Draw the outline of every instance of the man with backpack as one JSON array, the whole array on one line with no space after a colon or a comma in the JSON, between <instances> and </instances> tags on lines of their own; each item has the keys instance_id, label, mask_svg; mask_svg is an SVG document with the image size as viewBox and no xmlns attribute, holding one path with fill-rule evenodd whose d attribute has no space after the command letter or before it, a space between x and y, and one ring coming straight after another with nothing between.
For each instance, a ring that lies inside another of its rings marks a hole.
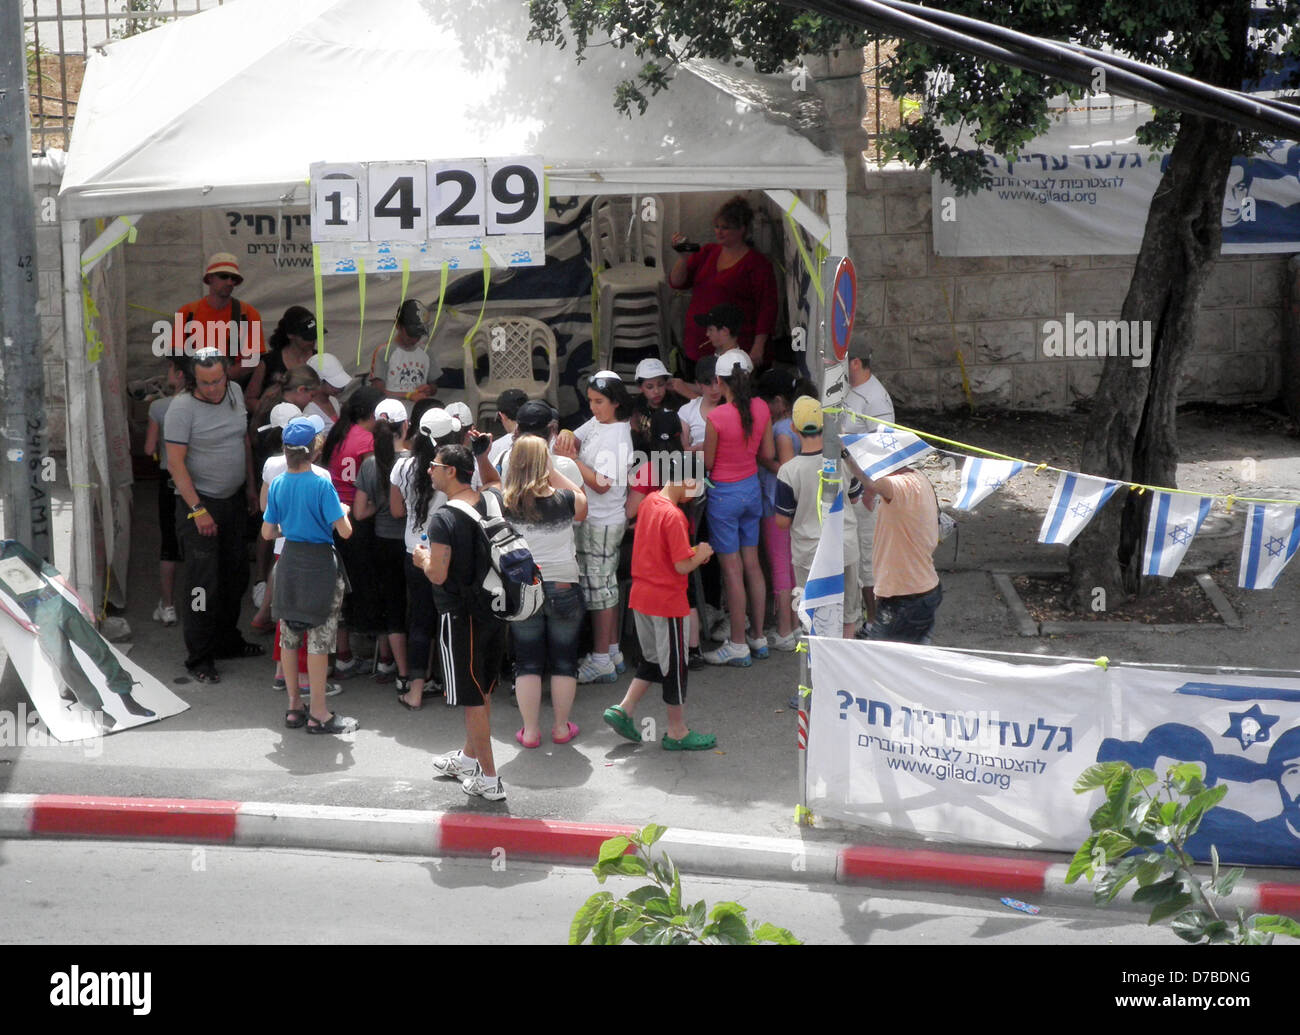
<instances>
[{"instance_id":1,"label":"man with backpack","mask_svg":"<svg viewBox=\"0 0 1300 1035\"><path fill-rule=\"evenodd\" d=\"M501 515L500 499L491 488L481 493L470 487L476 460L469 449L458 444L439 447L429 471L434 488L446 495L448 502L433 513L428 532L429 544L416 547L411 560L429 578L440 617L437 641L443 667L447 704L464 708L466 735L464 748L434 759L435 776L458 779L465 793L492 801L504 800L506 793L494 766L490 732L491 698L498 678L501 656L506 648L506 625L502 603L495 608L483 589L484 568L491 568L482 520Z\"/></svg>"}]
</instances>

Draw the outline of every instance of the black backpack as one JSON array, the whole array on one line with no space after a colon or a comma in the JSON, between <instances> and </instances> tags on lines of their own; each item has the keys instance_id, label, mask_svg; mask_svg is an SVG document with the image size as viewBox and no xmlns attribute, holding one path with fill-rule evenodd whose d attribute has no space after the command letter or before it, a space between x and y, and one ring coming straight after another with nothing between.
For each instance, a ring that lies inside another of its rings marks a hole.
<instances>
[{"instance_id":1,"label":"black backpack","mask_svg":"<svg viewBox=\"0 0 1300 1035\"><path fill-rule=\"evenodd\" d=\"M503 516L497 496L490 490L482 493L489 513L485 518L473 505L461 500L449 501L448 505L471 518L482 532L482 558L476 566L475 611L481 615L489 615L510 622L522 621L537 614L545 603L541 574L526 541Z\"/></svg>"}]
</instances>

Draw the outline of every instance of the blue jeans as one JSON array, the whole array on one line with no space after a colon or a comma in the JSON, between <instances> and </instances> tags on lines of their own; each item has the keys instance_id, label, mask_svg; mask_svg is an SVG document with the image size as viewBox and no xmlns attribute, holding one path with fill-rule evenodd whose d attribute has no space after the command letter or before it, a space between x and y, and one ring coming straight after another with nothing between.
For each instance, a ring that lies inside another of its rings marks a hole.
<instances>
[{"instance_id":1,"label":"blue jeans","mask_svg":"<svg viewBox=\"0 0 1300 1035\"><path fill-rule=\"evenodd\" d=\"M544 582L544 606L537 614L523 621L512 623L515 652L515 673L517 677L530 675L541 676L549 672L551 676L577 677L578 638L585 613L582 591L577 583L567 584Z\"/></svg>"},{"instance_id":2,"label":"blue jeans","mask_svg":"<svg viewBox=\"0 0 1300 1035\"><path fill-rule=\"evenodd\" d=\"M872 640L884 640L928 645L938 607L942 599L942 585L940 584L927 593L895 597L881 597L877 599L875 619L871 627L868 638Z\"/></svg>"}]
</instances>

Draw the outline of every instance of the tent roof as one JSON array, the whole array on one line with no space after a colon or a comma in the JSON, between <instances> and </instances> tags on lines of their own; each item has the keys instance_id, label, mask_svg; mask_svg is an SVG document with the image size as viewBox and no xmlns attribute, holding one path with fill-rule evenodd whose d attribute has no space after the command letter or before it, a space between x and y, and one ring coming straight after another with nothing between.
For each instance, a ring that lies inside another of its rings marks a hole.
<instances>
[{"instance_id":1,"label":"tent roof","mask_svg":"<svg viewBox=\"0 0 1300 1035\"><path fill-rule=\"evenodd\" d=\"M786 187L844 189L844 164L800 133L810 124L806 103L781 114L762 101L778 80L789 93L789 81L707 63L686 66L643 116L627 119L613 109L614 85L640 65L632 52L594 46L579 66L569 51L527 40L527 6L514 0L240 0L108 46L88 64L61 194L62 215L73 218L180 208L306 202L309 163L539 154L548 166L552 194Z\"/></svg>"}]
</instances>

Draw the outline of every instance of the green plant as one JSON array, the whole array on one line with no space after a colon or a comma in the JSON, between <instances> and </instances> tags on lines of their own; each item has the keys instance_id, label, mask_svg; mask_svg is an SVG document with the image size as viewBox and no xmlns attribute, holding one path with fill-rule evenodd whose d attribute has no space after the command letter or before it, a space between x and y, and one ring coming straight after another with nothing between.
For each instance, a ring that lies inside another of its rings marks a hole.
<instances>
[{"instance_id":1,"label":"green plant","mask_svg":"<svg viewBox=\"0 0 1300 1035\"><path fill-rule=\"evenodd\" d=\"M1150 924L1170 919L1173 932L1188 942L1219 944L1269 944L1278 933L1300 938L1300 923L1284 916L1256 914L1248 916L1238 907L1235 923L1221 917L1213 899L1227 896L1244 871L1239 867L1221 873L1217 849L1211 845L1211 876L1203 881L1195 872L1185 846L1207 813L1218 805L1228 791L1224 783L1207 789L1200 766L1192 762L1171 765L1162 781L1152 769L1135 769L1126 762L1107 762L1088 767L1075 782L1074 791L1080 794L1103 788L1107 798L1091 817L1092 834L1083 842L1070 864L1065 882L1074 883L1081 875L1094 882L1095 904L1108 905L1125 885L1134 880L1139 884L1132 901L1151 908Z\"/></svg>"},{"instance_id":2,"label":"green plant","mask_svg":"<svg viewBox=\"0 0 1300 1035\"><path fill-rule=\"evenodd\" d=\"M632 836L619 836L603 841L593 871L602 885L609 876L648 876L653 883L641 886L619 900L606 890L592 895L577 911L570 927L569 944L578 945L590 938L594 945L611 945L629 941L640 944L749 944L768 943L793 945L802 943L789 931L769 923L748 921L745 908L734 902L720 902L710 911L703 900L688 907L683 904L681 876L667 853L661 852L656 860L649 851L668 829L653 823Z\"/></svg>"}]
</instances>

